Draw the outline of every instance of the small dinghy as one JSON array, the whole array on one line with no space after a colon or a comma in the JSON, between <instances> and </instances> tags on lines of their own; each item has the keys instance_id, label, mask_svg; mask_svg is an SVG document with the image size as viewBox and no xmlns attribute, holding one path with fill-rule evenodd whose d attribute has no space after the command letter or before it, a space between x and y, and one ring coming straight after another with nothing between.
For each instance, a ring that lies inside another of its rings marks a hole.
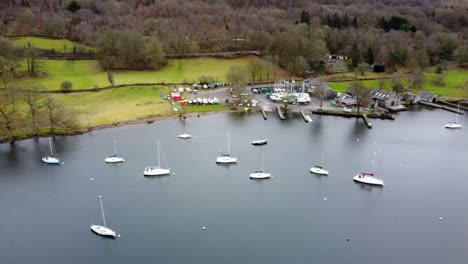
<instances>
[{"instance_id":1,"label":"small dinghy","mask_svg":"<svg viewBox=\"0 0 468 264\"><path fill-rule=\"evenodd\" d=\"M215 96L213 99L213 103L216 104L220 103L219 102L219 101Z\"/></svg>"},{"instance_id":2,"label":"small dinghy","mask_svg":"<svg viewBox=\"0 0 468 264\"><path fill-rule=\"evenodd\" d=\"M261 145L266 145L268 143L268 139L262 139L260 140L256 140L252 141L252 145L258 146Z\"/></svg>"}]
</instances>

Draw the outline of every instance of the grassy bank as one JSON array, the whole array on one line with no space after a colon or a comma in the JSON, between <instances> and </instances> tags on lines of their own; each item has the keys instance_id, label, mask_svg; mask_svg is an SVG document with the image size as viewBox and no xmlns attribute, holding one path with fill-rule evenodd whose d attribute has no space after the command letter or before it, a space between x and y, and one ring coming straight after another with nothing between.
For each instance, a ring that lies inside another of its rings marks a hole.
<instances>
[{"instance_id":1,"label":"grassy bank","mask_svg":"<svg viewBox=\"0 0 468 264\"><path fill-rule=\"evenodd\" d=\"M74 47L78 47L82 50L86 52L94 52L94 47L89 46L81 44L80 43L64 39L55 39L40 37L15 37L11 39L14 45L18 47L27 47L29 44L34 47L39 49L48 50L54 50L59 53L72 53L74 48Z\"/></svg>"},{"instance_id":2,"label":"grassy bank","mask_svg":"<svg viewBox=\"0 0 468 264\"><path fill-rule=\"evenodd\" d=\"M168 116L172 114L172 109L170 103L160 97L160 92L166 92L165 88L147 86L149 87L131 87L94 92L75 94L57 94L53 95L56 99L65 105L75 113L76 119L80 128L85 128L134 121L140 119Z\"/></svg>"},{"instance_id":3,"label":"grassy bank","mask_svg":"<svg viewBox=\"0 0 468 264\"><path fill-rule=\"evenodd\" d=\"M138 83L187 82L198 82L199 78L203 76L208 76L220 82L225 81L225 77L226 73L231 66L246 66L251 60L263 60L255 56L248 56L244 57L231 59L211 58L170 59L167 66L159 70L149 71L118 71L114 72L114 80L116 85ZM98 87L104 87L110 85L107 78L107 73L102 70L97 60L79 60L75 61L63 60L46 60L44 63L44 68L47 72L47 76L35 78L31 77L16 79L14 83L25 86L29 83L34 82L42 84L47 89L52 90L56 90L60 89L60 84L65 80L73 82L73 89L77 90ZM287 76L287 72L278 67L277 72L279 77Z\"/></svg>"}]
</instances>

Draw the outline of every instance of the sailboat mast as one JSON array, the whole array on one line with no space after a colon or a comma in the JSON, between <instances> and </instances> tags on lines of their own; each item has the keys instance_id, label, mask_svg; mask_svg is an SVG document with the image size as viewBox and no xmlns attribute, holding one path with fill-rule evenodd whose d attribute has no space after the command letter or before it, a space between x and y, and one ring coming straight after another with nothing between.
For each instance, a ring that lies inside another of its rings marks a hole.
<instances>
[{"instance_id":1,"label":"sailboat mast","mask_svg":"<svg viewBox=\"0 0 468 264\"><path fill-rule=\"evenodd\" d=\"M113 141L114 145L114 154L117 155L116 142L115 137Z\"/></svg>"},{"instance_id":2,"label":"sailboat mast","mask_svg":"<svg viewBox=\"0 0 468 264\"><path fill-rule=\"evenodd\" d=\"M263 172L263 162L264 164L263 151L261 154L261 172Z\"/></svg>"},{"instance_id":3,"label":"sailboat mast","mask_svg":"<svg viewBox=\"0 0 468 264\"><path fill-rule=\"evenodd\" d=\"M103 209L102 198L100 195L99 198L101 209L103 219L103 223L106 228L106 223L104 211Z\"/></svg>"},{"instance_id":4,"label":"sailboat mast","mask_svg":"<svg viewBox=\"0 0 468 264\"><path fill-rule=\"evenodd\" d=\"M53 151L51 138L49 136L49 141L50 151L50 155L53 156Z\"/></svg>"},{"instance_id":5,"label":"sailboat mast","mask_svg":"<svg viewBox=\"0 0 468 264\"><path fill-rule=\"evenodd\" d=\"M377 155L377 152L374 153L374 158L372 162L372 173L376 174L375 173L375 163Z\"/></svg>"},{"instance_id":6,"label":"sailboat mast","mask_svg":"<svg viewBox=\"0 0 468 264\"><path fill-rule=\"evenodd\" d=\"M228 153L226 154L230 154L230 135L228 131Z\"/></svg>"},{"instance_id":7,"label":"sailboat mast","mask_svg":"<svg viewBox=\"0 0 468 264\"><path fill-rule=\"evenodd\" d=\"M161 167L160 157L159 144L159 139L157 142L157 149L158 163L158 167Z\"/></svg>"},{"instance_id":8,"label":"sailboat mast","mask_svg":"<svg viewBox=\"0 0 468 264\"><path fill-rule=\"evenodd\" d=\"M321 165L323 168L324 158L324 154L322 151L321 156Z\"/></svg>"}]
</instances>

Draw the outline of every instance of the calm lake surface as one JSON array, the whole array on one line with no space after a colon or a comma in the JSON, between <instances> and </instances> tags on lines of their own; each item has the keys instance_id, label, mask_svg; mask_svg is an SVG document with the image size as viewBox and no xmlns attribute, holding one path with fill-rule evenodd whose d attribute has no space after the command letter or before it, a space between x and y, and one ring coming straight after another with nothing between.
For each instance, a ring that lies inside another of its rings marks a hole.
<instances>
[{"instance_id":1,"label":"calm lake surface","mask_svg":"<svg viewBox=\"0 0 468 264\"><path fill-rule=\"evenodd\" d=\"M291 263L468 263L468 116L461 117L465 126L462 130L446 130L443 125L456 117L447 111L422 108L411 112L400 113L395 121L372 120L375 128L368 130L361 120L313 116L314 122L306 125L298 116L284 121L270 113L267 122L258 114L220 114L187 119L185 129L182 121L173 120L101 130L84 135L54 138L54 144L59 156L65 163L60 166L44 165L40 160L48 151L48 138L26 140L0 146L0 263ZM176 175L150 178L143 177L144 166L156 164L156 139L159 139L169 166ZM384 188L363 186L351 180L358 172L371 170L373 155L378 150L377 173L386 183ZM90 223L102 224L98 196L102 194L107 224L122 236L112 241L95 235L89 230ZM215 159L221 150L227 150L227 131L231 134L231 152L241 160L236 166L215 165ZM123 165L104 164L104 158L113 153L113 136L126 159ZM260 168L263 150L265 170L273 174L272 180L251 181L248 174ZM325 156L324 167L330 171L329 177L311 175L309 169L320 162L322 150ZM269 138L268 146L256 147L249 144L253 139ZM194 137L185 141L177 138L185 130Z\"/></svg>"}]
</instances>

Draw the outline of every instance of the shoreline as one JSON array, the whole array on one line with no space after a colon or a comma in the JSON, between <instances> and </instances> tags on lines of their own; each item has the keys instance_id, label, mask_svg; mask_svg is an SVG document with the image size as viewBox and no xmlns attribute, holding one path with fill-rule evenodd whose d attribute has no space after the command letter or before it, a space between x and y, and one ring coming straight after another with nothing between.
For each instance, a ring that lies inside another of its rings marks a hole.
<instances>
[{"instance_id":1,"label":"shoreline","mask_svg":"<svg viewBox=\"0 0 468 264\"><path fill-rule=\"evenodd\" d=\"M123 127L127 126L143 124L151 124L158 121L179 119L182 118L178 115L171 114L166 116L148 117L131 120L120 122L114 124L110 124L100 125L88 128L62 133L57 132L53 133L40 133L36 135L30 135L25 132L26 136L16 138L12 141L6 141L0 140L0 144L11 144L15 142L20 141L31 139L35 139L48 137L67 136L72 136L81 135L95 131L113 128ZM219 110L221 111L199 112L195 112L184 114L185 118L201 117L206 116L217 114L226 113L241 112L241 110Z\"/></svg>"}]
</instances>

